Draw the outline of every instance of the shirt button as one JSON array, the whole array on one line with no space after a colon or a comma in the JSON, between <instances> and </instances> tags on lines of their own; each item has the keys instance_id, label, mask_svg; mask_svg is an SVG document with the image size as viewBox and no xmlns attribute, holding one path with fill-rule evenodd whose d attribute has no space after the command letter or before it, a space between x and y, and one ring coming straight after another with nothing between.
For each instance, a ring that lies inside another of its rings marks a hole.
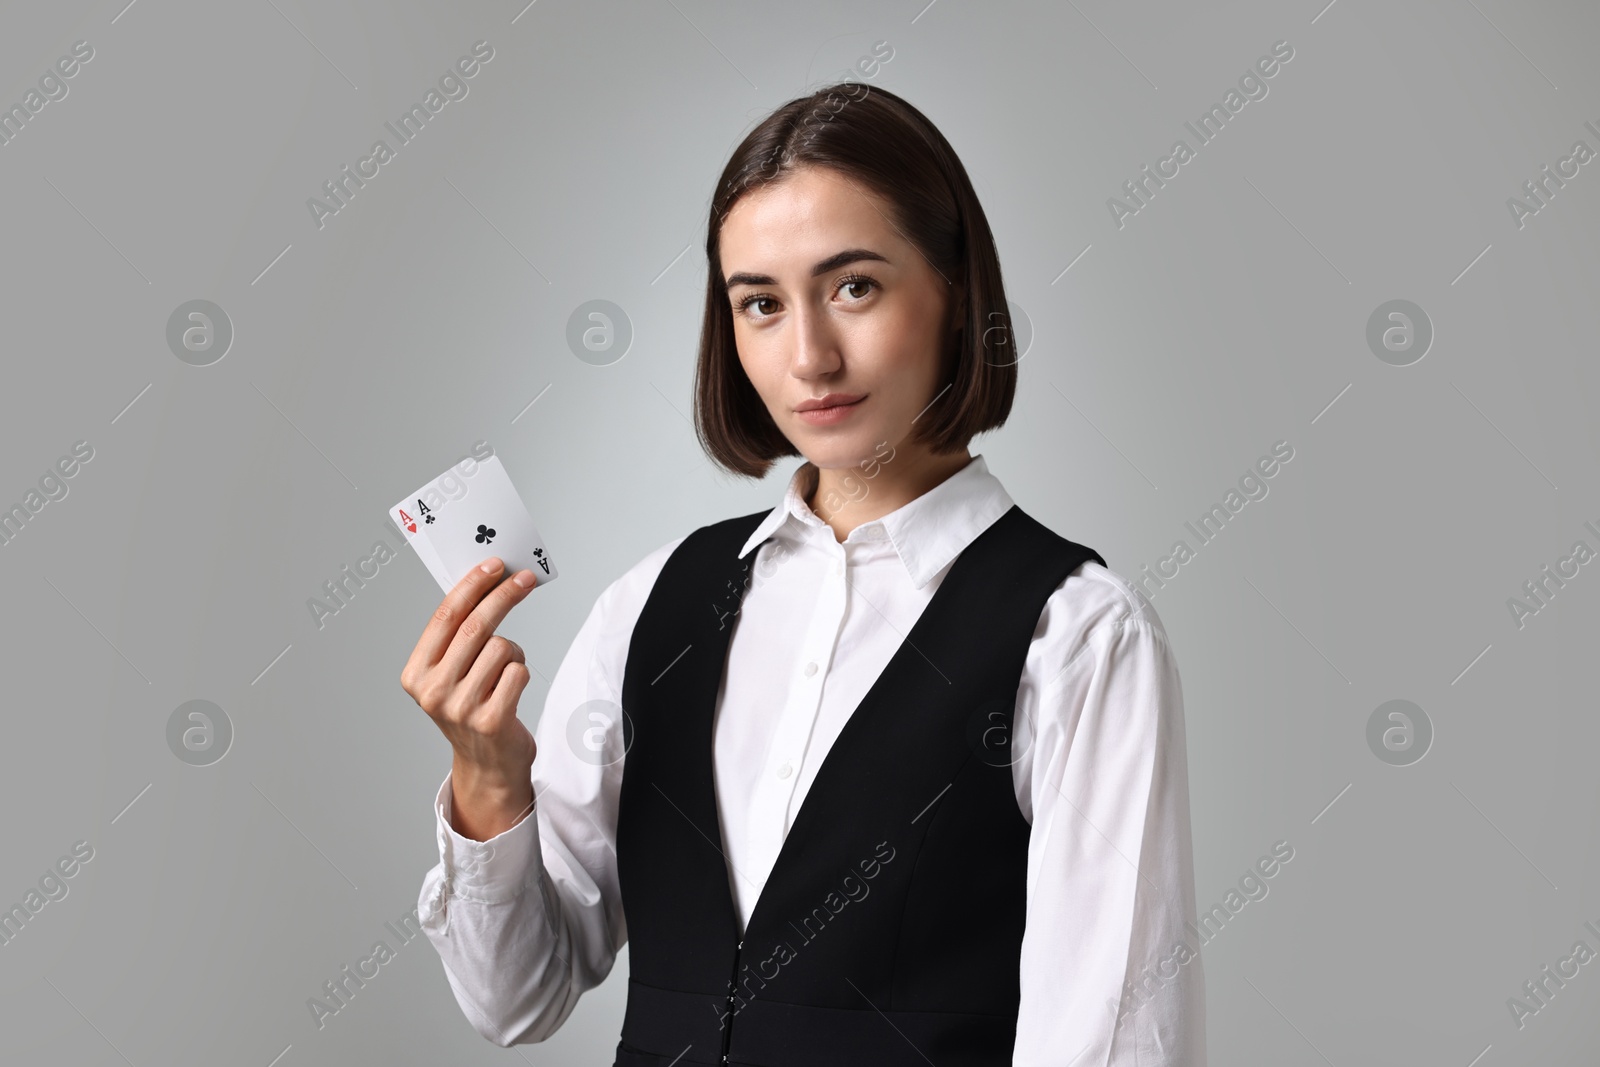
<instances>
[{"instance_id":1,"label":"shirt button","mask_svg":"<svg viewBox=\"0 0 1600 1067\"><path fill-rule=\"evenodd\" d=\"M778 769L777 774L780 779L786 779L791 775L792 771L791 763L786 761Z\"/></svg>"},{"instance_id":2,"label":"shirt button","mask_svg":"<svg viewBox=\"0 0 1600 1067\"><path fill-rule=\"evenodd\" d=\"M836 577L844 573L844 563L836 561L833 567L833 572Z\"/></svg>"},{"instance_id":3,"label":"shirt button","mask_svg":"<svg viewBox=\"0 0 1600 1067\"><path fill-rule=\"evenodd\" d=\"M808 678L816 674L818 668L816 662L808 662L804 669L804 673Z\"/></svg>"}]
</instances>

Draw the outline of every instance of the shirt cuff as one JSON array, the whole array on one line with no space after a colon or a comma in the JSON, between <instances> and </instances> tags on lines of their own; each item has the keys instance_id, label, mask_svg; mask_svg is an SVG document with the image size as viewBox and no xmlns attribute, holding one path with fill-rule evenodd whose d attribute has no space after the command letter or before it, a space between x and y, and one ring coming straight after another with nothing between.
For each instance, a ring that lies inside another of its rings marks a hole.
<instances>
[{"instance_id":1,"label":"shirt cuff","mask_svg":"<svg viewBox=\"0 0 1600 1067\"><path fill-rule=\"evenodd\" d=\"M440 896L483 903L503 903L516 898L526 886L534 882L542 868L542 857L534 808L530 808L514 826L484 842L473 841L457 833L451 825L452 778L447 774L436 796L436 834L444 876L439 889Z\"/></svg>"}]
</instances>

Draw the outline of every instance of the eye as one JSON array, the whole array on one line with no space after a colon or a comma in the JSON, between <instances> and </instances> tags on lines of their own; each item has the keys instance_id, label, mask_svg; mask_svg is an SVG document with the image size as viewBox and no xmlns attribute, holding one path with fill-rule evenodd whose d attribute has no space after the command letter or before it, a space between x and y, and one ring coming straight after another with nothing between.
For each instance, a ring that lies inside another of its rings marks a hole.
<instances>
[{"instance_id":1,"label":"eye","mask_svg":"<svg viewBox=\"0 0 1600 1067\"><path fill-rule=\"evenodd\" d=\"M761 293L755 293L744 297L734 303L735 313L747 315L746 317L758 320L776 313L775 311L769 311L759 315L751 315L747 310L751 305L763 302L777 303L776 298L769 294Z\"/></svg>"},{"instance_id":2,"label":"eye","mask_svg":"<svg viewBox=\"0 0 1600 1067\"><path fill-rule=\"evenodd\" d=\"M847 289L854 291L856 287L870 287L864 292L857 295L853 303L858 303L864 300L871 292L879 287L879 283L867 276L859 274L852 274L841 279L835 291L835 295Z\"/></svg>"}]
</instances>

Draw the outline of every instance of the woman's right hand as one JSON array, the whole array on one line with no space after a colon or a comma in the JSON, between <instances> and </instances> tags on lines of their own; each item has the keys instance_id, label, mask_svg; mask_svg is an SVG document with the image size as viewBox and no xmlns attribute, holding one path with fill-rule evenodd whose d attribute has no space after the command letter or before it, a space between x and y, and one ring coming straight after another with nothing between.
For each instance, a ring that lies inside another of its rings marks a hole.
<instances>
[{"instance_id":1,"label":"woman's right hand","mask_svg":"<svg viewBox=\"0 0 1600 1067\"><path fill-rule=\"evenodd\" d=\"M454 750L452 773L452 824L457 833L471 840L485 841L516 824L534 802L530 770L537 750L533 736L517 717L518 700L530 677L521 646L493 633L510 609L527 595L537 581L528 569L501 583L502 560L492 557L470 571L445 597L423 632L402 671L400 683L442 731Z\"/></svg>"}]
</instances>

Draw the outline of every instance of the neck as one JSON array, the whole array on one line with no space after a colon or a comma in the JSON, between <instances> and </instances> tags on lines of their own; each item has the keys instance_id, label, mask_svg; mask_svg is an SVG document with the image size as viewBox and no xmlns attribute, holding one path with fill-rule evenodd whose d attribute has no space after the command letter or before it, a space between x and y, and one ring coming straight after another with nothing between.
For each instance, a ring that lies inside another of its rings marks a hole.
<instances>
[{"instance_id":1,"label":"neck","mask_svg":"<svg viewBox=\"0 0 1600 1067\"><path fill-rule=\"evenodd\" d=\"M921 496L966 466L973 459L967 448L940 455L912 451L903 447L894 452L888 460L873 460L858 465L835 468L818 468L808 462L810 485L806 486L805 500L809 508L833 530L837 541L843 542L857 526L879 519Z\"/></svg>"}]
</instances>

